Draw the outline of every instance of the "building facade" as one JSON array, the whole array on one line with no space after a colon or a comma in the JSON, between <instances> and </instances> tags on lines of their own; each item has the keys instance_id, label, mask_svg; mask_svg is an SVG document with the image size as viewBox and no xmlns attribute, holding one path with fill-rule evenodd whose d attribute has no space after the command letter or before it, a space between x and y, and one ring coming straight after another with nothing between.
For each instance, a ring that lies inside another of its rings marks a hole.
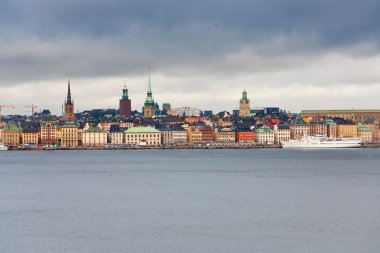
<instances>
[{"instance_id":1,"label":"building facade","mask_svg":"<svg viewBox=\"0 0 380 253\"><path fill-rule=\"evenodd\" d=\"M223 128L221 129L215 129L214 132L214 141L217 142L223 142L228 143L235 142L235 132L233 131L229 128Z\"/></svg>"},{"instance_id":2,"label":"building facade","mask_svg":"<svg viewBox=\"0 0 380 253\"><path fill-rule=\"evenodd\" d=\"M98 127L90 127L90 128L86 130L83 132L82 141L82 145L85 147L104 147L107 143L107 132Z\"/></svg>"},{"instance_id":3,"label":"building facade","mask_svg":"<svg viewBox=\"0 0 380 253\"><path fill-rule=\"evenodd\" d=\"M236 130L235 134L236 142L254 142L254 140L255 132L252 130L248 128L244 129L240 129Z\"/></svg>"},{"instance_id":4,"label":"building facade","mask_svg":"<svg viewBox=\"0 0 380 253\"><path fill-rule=\"evenodd\" d=\"M62 126L60 127L61 135L61 146L65 147L72 148L78 147L78 127L74 123L68 122Z\"/></svg>"},{"instance_id":5,"label":"building facade","mask_svg":"<svg viewBox=\"0 0 380 253\"><path fill-rule=\"evenodd\" d=\"M22 125L21 143L25 145L38 145L40 141L40 124L38 123L33 122L29 122Z\"/></svg>"},{"instance_id":6,"label":"building facade","mask_svg":"<svg viewBox=\"0 0 380 253\"><path fill-rule=\"evenodd\" d=\"M357 122L361 122L363 123L369 120L376 121L374 120L380 121L380 110L357 110L351 109L353 110L302 110L301 113L302 117L314 117L318 115L322 117L334 118L338 118L349 119L356 123Z\"/></svg>"},{"instance_id":7,"label":"building facade","mask_svg":"<svg viewBox=\"0 0 380 253\"><path fill-rule=\"evenodd\" d=\"M40 132L41 140L41 144L46 145L55 145L57 137L56 132L57 132L56 129L57 129L55 123L52 121L41 121L40 126Z\"/></svg>"},{"instance_id":8,"label":"building facade","mask_svg":"<svg viewBox=\"0 0 380 253\"><path fill-rule=\"evenodd\" d=\"M288 125L280 124L276 124L274 127L274 143L279 145L281 142L282 141L289 141L290 139L291 134L290 133L290 126Z\"/></svg>"},{"instance_id":9,"label":"building facade","mask_svg":"<svg viewBox=\"0 0 380 253\"><path fill-rule=\"evenodd\" d=\"M274 144L274 131L269 127L265 125L262 126L255 129L255 136L254 138L255 142L262 144L267 144L271 145Z\"/></svg>"},{"instance_id":10,"label":"building facade","mask_svg":"<svg viewBox=\"0 0 380 253\"><path fill-rule=\"evenodd\" d=\"M22 130L20 126L16 124L8 124L3 128L2 135L2 141L5 145L13 147L16 147L20 145L21 143L21 136Z\"/></svg>"},{"instance_id":11,"label":"building facade","mask_svg":"<svg viewBox=\"0 0 380 253\"><path fill-rule=\"evenodd\" d=\"M124 136L125 144L130 144L144 146L160 146L161 144L161 132L158 130L152 127L134 127L128 129L124 131Z\"/></svg>"}]
</instances>

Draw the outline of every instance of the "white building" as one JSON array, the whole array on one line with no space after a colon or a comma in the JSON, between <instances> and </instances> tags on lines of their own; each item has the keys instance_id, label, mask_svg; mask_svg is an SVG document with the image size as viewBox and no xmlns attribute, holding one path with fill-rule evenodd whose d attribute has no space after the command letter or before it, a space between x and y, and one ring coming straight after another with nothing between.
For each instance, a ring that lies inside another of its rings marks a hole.
<instances>
[{"instance_id":1,"label":"white building","mask_svg":"<svg viewBox=\"0 0 380 253\"><path fill-rule=\"evenodd\" d=\"M107 141L107 132L97 127L91 127L84 131L83 130L82 141L82 145L85 147L103 147L106 145Z\"/></svg>"},{"instance_id":2,"label":"white building","mask_svg":"<svg viewBox=\"0 0 380 253\"><path fill-rule=\"evenodd\" d=\"M176 108L168 111L167 114L170 115L184 117L189 117L193 116L198 117L201 115L202 111L196 108L184 107L180 108Z\"/></svg>"},{"instance_id":3,"label":"white building","mask_svg":"<svg viewBox=\"0 0 380 253\"><path fill-rule=\"evenodd\" d=\"M274 131L269 127L265 125L264 125L256 129L255 130L254 141L261 144L274 144Z\"/></svg>"},{"instance_id":4,"label":"white building","mask_svg":"<svg viewBox=\"0 0 380 253\"><path fill-rule=\"evenodd\" d=\"M124 131L124 140L126 144L131 144L145 146L145 145L150 146L157 146L161 145L161 132L158 130L152 127L133 127Z\"/></svg>"}]
</instances>

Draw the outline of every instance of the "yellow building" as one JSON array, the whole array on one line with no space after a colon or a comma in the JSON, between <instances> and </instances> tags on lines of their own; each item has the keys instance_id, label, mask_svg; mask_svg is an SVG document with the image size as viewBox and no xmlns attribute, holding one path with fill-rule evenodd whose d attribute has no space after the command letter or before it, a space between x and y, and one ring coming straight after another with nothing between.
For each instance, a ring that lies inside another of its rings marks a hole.
<instances>
[{"instance_id":1,"label":"yellow building","mask_svg":"<svg viewBox=\"0 0 380 253\"><path fill-rule=\"evenodd\" d=\"M145 146L160 146L161 144L161 132L158 130L152 127L134 127L128 129L124 131L124 136L125 144L129 144Z\"/></svg>"},{"instance_id":2,"label":"yellow building","mask_svg":"<svg viewBox=\"0 0 380 253\"><path fill-rule=\"evenodd\" d=\"M380 110L357 110L351 109L353 110L302 110L301 113L302 117L313 117L318 116L322 117L337 118L349 119L356 123L357 122L365 122L369 120L375 120L380 121Z\"/></svg>"},{"instance_id":3,"label":"yellow building","mask_svg":"<svg viewBox=\"0 0 380 253\"><path fill-rule=\"evenodd\" d=\"M74 148L78 146L78 128L76 124L68 122L69 123L67 123L60 127L61 135L61 146L64 147Z\"/></svg>"},{"instance_id":4,"label":"yellow building","mask_svg":"<svg viewBox=\"0 0 380 253\"><path fill-rule=\"evenodd\" d=\"M291 134L290 127L289 125L281 124L276 124L274 127L274 140L275 144L280 144L282 140L283 141L289 141L290 139Z\"/></svg>"},{"instance_id":5,"label":"yellow building","mask_svg":"<svg viewBox=\"0 0 380 253\"><path fill-rule=\"evenodd\" d=\"M37 145L39 144L40 136L40 127L39 123L28 122L22 125L22 131L21 136L22 144L27 145Z\"/></svg>"},{"instance_id":6,"label":"yellow building","mask_svg":"<svg viewBox=\"0 0 380 253\"><path fill-rule=\"evenodd\" d=\"M21 139L21 134L22 130L20 126L16 124L8 124L3 128L2 135L2 141L5 145L10 146L16 147L20 145Z\"/></svg>"},{"instance_id":7,"label":"yellow building","mask_svg":"<svg viewBox=\"0 0 380 253\"><path fill-rule=\"evenodd\" d=\"M290 129L290 134L291 134L290 138L293 139L300 139L305 135L310 135L310 124L306 123L300 115L299 115L291 122Z\"/></svg>"},{"instance_id":8,"label":"yellow building","mask_svg":"<svg viewBox=\"0 0 380 253\"><path fill-rule=\"evenodd\" d=\"M336 127L336 131L337 137L354 137L354 138L358 137L358 126L354 122L350 120L338 119L334 119L335 123L337 124Z\"/></svg>"},{"instance_id":9,"label":"yellow building","mask_svg":"<svg viewBox=\"0 0 380 253\"><path fill-rule=\"evenodd\" d=\"M202 131L201 127L198 127L193 126L186 128L188 140L188 142L202 142L203 140L202 135Z\"/></svg>"},{"instance_id":10,"label":"yellow building","mask_svg":"<svg viewBox=\"0 0 380 253\"><path fill-rule=\"evenodd\" d=\"M229 128L224 128L219 130L217 129L214 130L214 141L217 142L235 142L235 132L233 131Z\"/></svg>"}]
</instances>

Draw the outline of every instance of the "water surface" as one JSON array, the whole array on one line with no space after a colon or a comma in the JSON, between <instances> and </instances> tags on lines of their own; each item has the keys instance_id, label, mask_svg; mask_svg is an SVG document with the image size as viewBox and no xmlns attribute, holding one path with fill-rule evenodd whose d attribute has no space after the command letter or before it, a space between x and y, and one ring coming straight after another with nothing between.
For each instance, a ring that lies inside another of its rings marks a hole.
<instances>
[{"instance_id":1,"label":"water surface","mask_svg":"<svg viewBox=\"0 0 380 253\"><path fill-rule=\"evenodd\" d=\"M380 149L320 150L279 150L163 150L141 151L59 151L37 152L0 152L0 252L201 252L380 252Z\"/></svg>"}]
</instances>

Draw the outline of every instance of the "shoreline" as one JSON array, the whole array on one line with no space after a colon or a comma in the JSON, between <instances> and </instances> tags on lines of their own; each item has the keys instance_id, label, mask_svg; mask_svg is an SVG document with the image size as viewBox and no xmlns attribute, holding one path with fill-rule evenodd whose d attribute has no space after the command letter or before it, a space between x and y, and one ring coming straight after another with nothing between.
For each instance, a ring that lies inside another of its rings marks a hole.
<instances>
[{"instance_id":1,"label":"shoreline","mask_svg":"<svg viewBox=\"0 0 380 253\"><path fill-rule=\"evenodd\" d=\"M282 149L281 145L212 145L208 146L204 144L195 144L197 145L166 146L144 146L122 147L81 147L69 148L65 147L55 148L45 148L41 147L35 148L10 148L6 151L62 151L69 150L67 151L80 150L88 151L95 150L180 150L195 150L193 149L202 150L213 150L228 149L232 150L245 149ZM365 144L359 148L380 148L380 144Z\"/></svg>"}]
</instances>

